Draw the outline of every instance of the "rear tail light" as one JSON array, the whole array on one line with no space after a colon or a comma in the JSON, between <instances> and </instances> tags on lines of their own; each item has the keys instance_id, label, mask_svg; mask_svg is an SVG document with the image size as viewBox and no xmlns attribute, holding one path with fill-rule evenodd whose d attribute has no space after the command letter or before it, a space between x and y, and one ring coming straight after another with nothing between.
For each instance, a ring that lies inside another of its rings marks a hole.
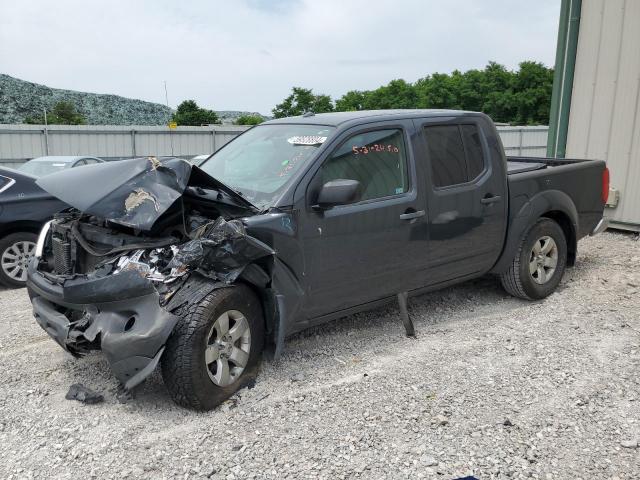
<instances>
[{"instance_id":1,"label":"rear tail light","mask_svg":"<svg viewBox=\"0 0 640 480\"><path fill-rule=\"evenodd\" d=\"M602 190L601 194L603 203L606 204L608 200L610 184L610 176L609 171L607 167L605 167L602 174Z\"/></svg>"}]
</instances>

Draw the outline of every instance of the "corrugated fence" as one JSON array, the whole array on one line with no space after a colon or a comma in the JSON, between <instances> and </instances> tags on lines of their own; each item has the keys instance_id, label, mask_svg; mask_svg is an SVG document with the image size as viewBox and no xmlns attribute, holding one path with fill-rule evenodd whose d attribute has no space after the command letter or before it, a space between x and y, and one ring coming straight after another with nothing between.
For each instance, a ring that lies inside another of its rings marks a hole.
<instances>
[{"instance_id":1,"label":"corrugated fence","mask_svg":"<svg viewBox=\"0 0 640 480\"><path fill-rule=\"evenodd\" d=\"M247 128L240 126L231 126L179 127L173 130L167 127L143 126L72 126L58 125L45 127L41 125L0 125L0 166L15 167L32 158L48 155L89 155L111 160L151 155L160 156L174 156L190 158L196 155L207 154L215 151ZM540 127L498 127L507 155L545 156L548 126Z\"/></svg>"},{"instance_id":2,"label":"corrugated fence","mask_svg":"<svg viewBox=\"0 0 640 480\"><path fill-rule=\"evenodd\" d=\"M0 125L0 166L15 167L32 158L48 155L89 155L111 160L151 155L160 156L174 156L190 158L196 155L211 154L247 128L239 126L231 126L179 127L173 130L167 127L145 126L74 126L58 125L45 127L41 125Z\"/></svg>"}]
</instances>

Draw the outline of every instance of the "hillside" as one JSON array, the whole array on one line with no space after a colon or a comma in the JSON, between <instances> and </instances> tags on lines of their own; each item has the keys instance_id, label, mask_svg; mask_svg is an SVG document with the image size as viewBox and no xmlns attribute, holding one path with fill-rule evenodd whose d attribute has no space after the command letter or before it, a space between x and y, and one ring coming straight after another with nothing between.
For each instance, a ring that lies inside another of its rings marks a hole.
<instances>
[{"instance_id":1,"label":"hillside","mask_svg":"<svg viewBox=\"0 0 640 480\"><path fill-rule=\"evenodd\" d=\"M16 124L24 122L25 117L29 116L40 115L45 107L49 112L58 101L69 101L73 103L89 125L165 125L169 120L173 111L165 105L108 94L99 94L52 88L12 77L4 74L0 74L0 124ZM230 111L217 111L222 123L232 123L240 116L252 112Z\"/></svg>"},{"instance_id":2,"label":"hillside","mask_svg":"<svg viewBox=\"0 0 640 480\"><path fill-rule=\"evenodd\" d=\"M100 124L117 125L135 124L146 125L161 125L167 123L171 115L171 109L163 105L114 95L89 93L53 88L15 78L4 74L0 74L0 123L22 123L27 115L40 115L45 107L48 111L59 101L69 101L75 104L77 109L85 116L87 124L94 125Z\"/></svg>"}]
</instances>

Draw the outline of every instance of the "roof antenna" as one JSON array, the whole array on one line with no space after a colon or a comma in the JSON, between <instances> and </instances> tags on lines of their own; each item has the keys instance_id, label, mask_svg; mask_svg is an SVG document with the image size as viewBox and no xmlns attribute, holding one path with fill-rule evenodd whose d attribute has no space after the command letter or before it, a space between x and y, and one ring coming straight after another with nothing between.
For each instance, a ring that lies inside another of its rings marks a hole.
<instances>
[{"instance_id":1,"label":"roof antenna","mask_svg":"<svg viewBox=\"0 0 640 480\"><path fill-rule=\"evenodd\" d=\"M310 117L315 115L316 114L312 111L305 111L307 112L303 113L302 117Z\"/></svg>"}]
</instances>

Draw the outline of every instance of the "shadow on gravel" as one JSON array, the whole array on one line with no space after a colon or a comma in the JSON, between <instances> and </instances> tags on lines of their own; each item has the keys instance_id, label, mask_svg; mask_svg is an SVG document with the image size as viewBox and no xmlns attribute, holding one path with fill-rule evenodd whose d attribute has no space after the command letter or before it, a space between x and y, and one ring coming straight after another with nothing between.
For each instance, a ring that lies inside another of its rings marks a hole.
<instances>
[{"instance_id":1,"label":"shadow on gravel","mask_svg":"<svg viewBox=\"0 0 640 480\"><path fill-rule=\"evenodd\" d=\"M396 302L391 301L388 305L372 310L344 317L294 335L288 339L282 357L278 362L278 369L286 379L298 370L296 366L300 360L300 353L311 361L319 355L331 350L331 355L340 354L353 348L354 344L371 345L372 349L378 348L376 340L392 337L401 340L405 338L404 331ZM418 335L425 334L430 327L446 325L461 319L483 314L482 309L490 310L498 306L503 312L518 308L527 303L508 296L502 289L498 279L491 277L483 277L449 288L410 298L409 309L418 330ZM180 414L184 414L184 409L178 407L172 402L164 385L159 369L157 369L135 393L135 400L129 402L130 407L141 413L158 409L168 410ZM244 396L245 389L241 389L233 398ZM258 383L262 379L258 376Z\"/></svg>"},{"instance_id":2,"label":"shadow on gravel","mask_svg":"<svg viewBox=\"0 0 640 480\"><path fill-rule=\"evenodd\" d=\"M425 327L448 323L462 316L467 317L481 315L483 309L491 308L499 305L502 312L518 308L527 303L506 294L497 278L487 276L437 291L409 298L409 310L416 327ZM399 337L404 336L404 330L399 315L399 310L395 300L390 300L389 304L372 310L340 318L319 326L314 327L294 335L288 339L288 343L297 342L297 347L303 348L304 344L298 343L306 338L320 336L330 340L335 336L351 335L373 337L380 335L388 335L388 330L395 330Z\"/></svg>"}]
</instances>

